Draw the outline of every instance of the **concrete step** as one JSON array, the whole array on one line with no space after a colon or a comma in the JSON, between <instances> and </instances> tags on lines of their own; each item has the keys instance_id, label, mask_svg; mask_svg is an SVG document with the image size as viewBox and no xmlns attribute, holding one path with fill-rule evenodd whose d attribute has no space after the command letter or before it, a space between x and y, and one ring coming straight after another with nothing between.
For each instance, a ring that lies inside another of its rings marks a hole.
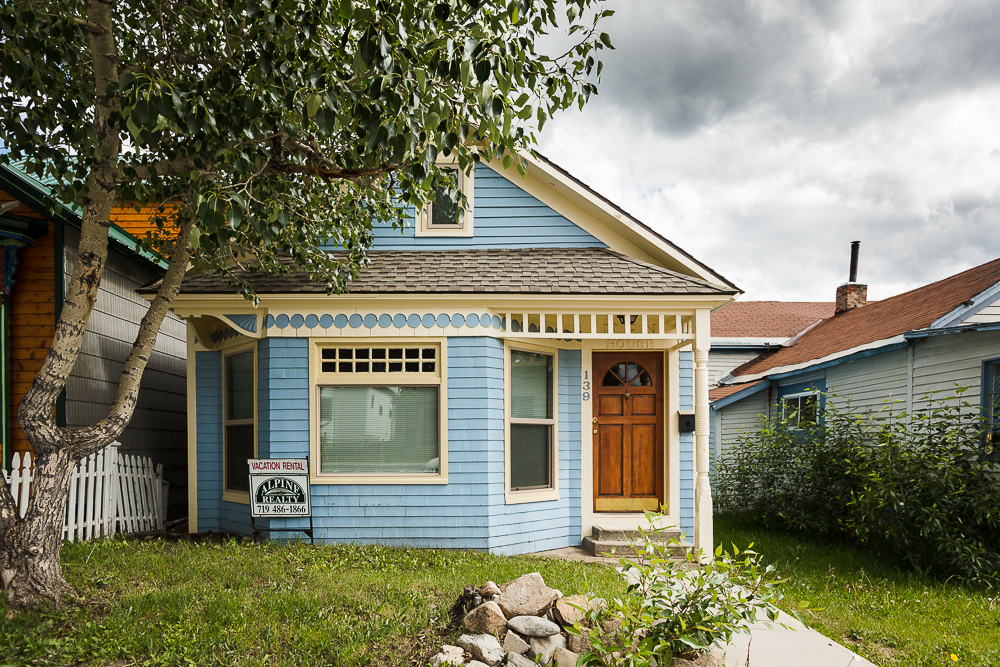
<instances>
[{"instance_id":1,"label":"concrete step","mask_svg":"<svg viewBox=\"0 0 1000 667\"><path fill-rule=\"evenodd\" d=\"M614 557L624 556L632 559L635 555L628 540L602 540L590 535L582 539L582 548L593 556L605 556L614 552ZM665 546L666 550L676 558L684 558L685 552L692 548L692 544L685 541Z\"/></svg>"},{"instance_id":2,"label":"concrete step","mask_svg":"<svg viewBox=\"0 0 1000 667\"><path fill-rule=\"evenodd\" d=\"M619 541L626 542L629 540L637 540L641 539L641 535L638 530L607 529L595 525L592 529L592 535L595 540L602 541ZM648 536L659 541L679 540L681 536L681 530L677 527L670 527L653 534L648 532Z\"/></svg>"}]
</instances>

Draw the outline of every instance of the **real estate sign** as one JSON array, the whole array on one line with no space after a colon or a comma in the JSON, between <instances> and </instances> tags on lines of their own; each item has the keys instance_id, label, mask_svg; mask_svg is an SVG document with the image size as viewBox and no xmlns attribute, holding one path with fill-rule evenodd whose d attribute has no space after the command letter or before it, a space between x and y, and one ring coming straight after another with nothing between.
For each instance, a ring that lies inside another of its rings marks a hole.
<instances>
[{"instance_id":1,"label":"real estate sign","mask_svg":"<svg viewBox=\"0 0 1000 667\"><path fill-rule=\"evenodd\" d=\"M311 509L308 464L306 459L249 459L251 513L253 517L311 517Z\"/></svg>"}]
</instances>

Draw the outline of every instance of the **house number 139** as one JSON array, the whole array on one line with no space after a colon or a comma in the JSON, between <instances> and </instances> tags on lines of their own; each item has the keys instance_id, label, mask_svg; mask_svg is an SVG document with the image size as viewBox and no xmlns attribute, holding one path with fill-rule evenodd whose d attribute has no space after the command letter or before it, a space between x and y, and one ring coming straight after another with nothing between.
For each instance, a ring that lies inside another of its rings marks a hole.
<instances>
[{"instance_id":1,"label":"house number 139","mask_svg":"<svg viewBox=\"0 0 1000 667\"><path fill-rule=\"evenodd\" d=\"M591 397L590 393L591 387L591 383L589 379L589 371L584 371L584 377L582 383L582 401L589 401Z\"/></svg>"}]
</instances>

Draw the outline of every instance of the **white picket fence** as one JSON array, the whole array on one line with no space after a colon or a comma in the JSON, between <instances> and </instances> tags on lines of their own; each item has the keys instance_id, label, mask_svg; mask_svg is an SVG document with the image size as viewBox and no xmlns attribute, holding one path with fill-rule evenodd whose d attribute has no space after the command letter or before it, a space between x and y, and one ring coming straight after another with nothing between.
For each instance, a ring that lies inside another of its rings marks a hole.
<instances>
[{"instance_id":1,"label":"white picket fence","mask_svg":"<svg viewBox=\"0 0 1000 667\"><path fill-rule=\"evenodd\" d=\"M151 459L119 454L117 442L80 461L73 470L62 538L69 541L89 540L99 536L110 537L117 533L129 534L163 530L166 510L166 485L163 479L162 464L155 467ZM10 474L3 472L23 518L27 510L30 488L34 473L30 453L14 453Z\"/></svg>"}]
</instances>

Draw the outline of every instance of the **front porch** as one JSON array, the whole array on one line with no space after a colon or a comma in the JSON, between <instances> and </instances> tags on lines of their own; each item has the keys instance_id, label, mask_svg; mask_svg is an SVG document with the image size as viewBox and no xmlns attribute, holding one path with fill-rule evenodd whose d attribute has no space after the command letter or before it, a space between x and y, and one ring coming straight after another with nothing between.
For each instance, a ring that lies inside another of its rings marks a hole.
<instances>
[{"instance_id":1,"label":"front porch","mask_svg":"<svg viewBox=\"0 0 1000 667\"><path fill-rule=\"evenodd\" d=\"M478 505L468 513L487 525L485 533L469 527L482 541L459 539L454 546L511 552L555 546L560 538L543 538L543 534L566 534L565 545L577 545L596 528L631 531L646 522L642 510L666 506L663 523L683 528L688 540L710 552L712 541L711 497L708 482L708 435L707 358L711 301L673 298L670 308L634 296L619 299L515 297L412 298L346 295L336 297L264 296L256 311L234 299L216 295L211 300L195 297L178 304L177 313L188 319L194 343L190 361L250 344L257 347L291 344L299 352L281 352L281 358L308 357L317 345L436 341L441 346L442 390L448 395L442 414L447 421L447 450L443 452L444 490L408 477L395 485L383 476L368 483L356 475L347 480L313 477L316 502L340 503L344 493L392 497L401 507L393 520L393 510L368 511L360 500L353 521L329 520L328 539L440 545L449 543L466 522L451 508L438 528L430 513L417 509L437 504L432 495L460 495L454 502ZM558 469L551 488L532 493L510 490L509 408L502 401L508 394L510 349L549 350L557 357L558 398L553 455ZM316 404L312 397L318 380L308 372L296 385L307 399L299 426L281 425L282 434L274 433L275 419L266 420L270 434L261 433L258 457L315 454ZM652 424L618 424L621 437L609 443L598 422L615 418L600 414L600 401L631 405L652 400ZM644 387L602 385L609 368L639 360L654 374ZM267 349L269 379L258 376L259 394L271 402L289 378L277 367L275 353ZM196 436L191 444L191 459L204 458L206 446L216 447ZM205 429L194 400L189 409L193 434ZM681 412L694 414L694 432L681 432ZM295 446L279 445L291 429L304 434ZM197 492L200 473L195 469L192 487ZM366 518L381 530L366 531ZM408 534L434 536L410 541ZM475 484L490 480L481 492ZM204 367L191 369L200 378ZM618 448L617 461L608 451Z\"/></svg>"}]
</instances>

